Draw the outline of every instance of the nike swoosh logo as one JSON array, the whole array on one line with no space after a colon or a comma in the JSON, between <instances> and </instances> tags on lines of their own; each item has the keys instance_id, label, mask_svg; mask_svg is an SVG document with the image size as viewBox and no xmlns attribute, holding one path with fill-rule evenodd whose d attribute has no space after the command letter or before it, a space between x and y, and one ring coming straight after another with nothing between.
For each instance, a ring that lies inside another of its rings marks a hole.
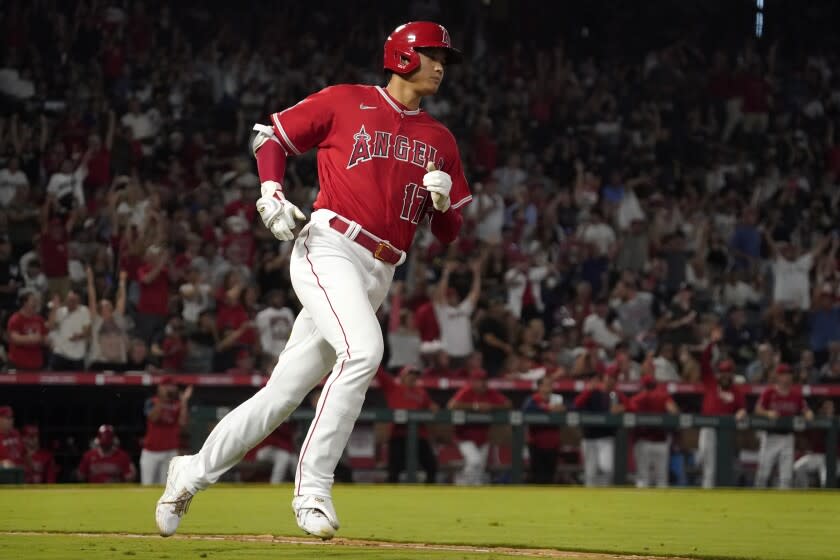
<instances>
[{"instance_id":1,"label":"nike swoosh logo","mask_svg":"<svg viewBox=\"0 0 840 560\"><path fill-rule=\"evenodd\" d=\"M376 109L379 107L375 106L369 106L362 103L362 104L359 105L360 110L365 110Z\"/></svg>"}]
</instances>

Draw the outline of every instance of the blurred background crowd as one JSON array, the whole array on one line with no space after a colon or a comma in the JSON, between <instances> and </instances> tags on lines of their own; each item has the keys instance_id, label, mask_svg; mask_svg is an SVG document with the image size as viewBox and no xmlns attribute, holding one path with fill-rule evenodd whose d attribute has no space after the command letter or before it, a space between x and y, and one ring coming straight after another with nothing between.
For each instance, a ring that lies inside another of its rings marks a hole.
<instances>
[{"instance_id":1,"label":"blurred background crowd","mask_svg":"<svg viewBox=\"0 0 840 560\"><path fill-rule=\"evenodd\" d=\"M840 383L840 52L830 24L840 18L834 3L767 3L767 20L758 26L753 2L634 3L606 2L564 4L564 19L545 18L540 2L418 0L393 5L368 2L263 3L132 0L8 0L0 10L0 316L4 326L0 362L6 371L268 372L284 346L299 305L289 283L287 262L292 243L279 243L254 218L259 182L248 146L251 126L326 85L344 82L382 83L381 41L396 24L409 18L442 21L469 62L449 69L441 93L423 106L456 136L474 197L458 242L443 248L427 232L419 235L381 313L389 372L416 365L424 376L467 377L482 369L492 378L589 378L615 365L619 380L701 381L701 353L717 328L716 360L731 359L738 382L771 383L780 364L789 365L798 384ZM313 154L290 160L285 190L301 208L310 208L318 188Z\"/></svg>"}]
</instances>

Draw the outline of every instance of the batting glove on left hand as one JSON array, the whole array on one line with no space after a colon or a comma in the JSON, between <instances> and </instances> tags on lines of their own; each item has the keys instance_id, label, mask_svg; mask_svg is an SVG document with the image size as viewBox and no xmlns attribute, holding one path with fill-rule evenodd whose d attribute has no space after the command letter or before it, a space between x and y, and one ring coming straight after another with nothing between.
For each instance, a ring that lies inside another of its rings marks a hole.
<instances>
[{"instance_id":1,"label":"batting glove on left hand","mask_svg":"<svg viewBox=\"0 0 840 560\"><path fill-rule=\"evenodd\" d=\"M446 212L449 208L451 203L450 198L450 193L452 185L452 181L450 175L443 171L437 170L433 162L429 162L427 166L427 172L423 178L423 185L430 194L435 209L441 212Z\"/></svg>"},{"instance_id":2,"label":"batting glove on left hand","mask_svg":"<svg viewBox=\"0 0 840 560\"><path fill-rule=\"evenodd\" d=\"M257 200L256 207L264 224L278 240L285 241L294 239L294 230L296 226L296 220L302 221L306 219L304 214L293 204L284 198L281 190L277 189L277 185L272 185L268 181L262 184L261 191L263 196Z\"/></svg>"}]
</instances>

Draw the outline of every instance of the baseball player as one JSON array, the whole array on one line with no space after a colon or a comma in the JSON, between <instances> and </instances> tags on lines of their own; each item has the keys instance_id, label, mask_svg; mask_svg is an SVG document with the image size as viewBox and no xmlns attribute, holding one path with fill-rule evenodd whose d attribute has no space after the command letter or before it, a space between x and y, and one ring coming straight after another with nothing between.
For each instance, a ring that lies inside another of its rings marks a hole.
<instances>
[{"instance_id":1,"label":"baseball player","mask_svg":"<svg viewBox=\"0 0 840 560\"><path fill-rule=\"evenodd\" d=\"M483 482L489 451L489 438L490 426L486 424L464 424L456 427L455 431L459 450L464 460L463 470L456 476L456 483L470 485L478 485ZM469 384L465 385L450 399L447 407L451 410L460 410L485 412L511 408L511 401L500 392L487 386L487 375L484 370L476 369L468 373Z\"/></svg>"},{"instance_id":2,"label":"baseball player","mask_svg":"<svg viewBox=\"0 0 840 560\"><path fill-rule=\"evenodd\" d=\"M794 482L797 488L806 488L810 485L809 481L812 475L817 474L821 487L826 487L828 470L827 469L825 452L826 448L826 432L822 430L814 430L809 433L810 445L809 452L801 456L794 464ZM832 418L834 414L834 402L827 398L819 408L818 415L824 418Z\"/></svg>"},{"instance_id":3,"label":"baseball player","mask_svg":"<svg viewBox=\"0 0 840 560\"><path fill-rule=\"evenodd\" d=\"M741 420L747 416L745 397L738 387L733 384L734 364L731 360L724 360L717 365L717 378L712 363L712 355L715 345L723 338L720 328L713 329L711 340L704 350L701 356L701 371L704 393L701 414L717 416L734 415L737 420ZM702 427L699 432L699 436L697 458L702 468L702 488L713 488L715 484L717 448L716 431L714 427Z\"/></svg>"},{"instance_id":4,"label":"baseball player","mask_svg":"<svg viewBox=\"0 0 840 560\"><path fill-rule=\"evenodd\" d=\"M78 475L80 480L92 483L109 483L132 482L136 477L136 469L128 453L119 447L115 434L113 426L104 423L98 429L93 448L85 452L78 467Z\"/></svg>"},{"instance_id":5,"label":"baseball player","mask_svg":"<svg viewBox=\"0 0 840 560\"><path fill-rule=\"evenodd\" d=\"M670 437L666 429L654 427L637 427L635 431L636 441L634 449L634 455L636 463L636 488L646 488L654 485L660 488L668 487L668 470ZM642 390L631 399L629 405L629 410L636 413L671 414L677 414L679 410L676 404L665 390L659 387L653 375L646 374L641 377Z\"/></svg>"},{"instance_id":6,"label":"baseball player","mask_svg":"<svg viewBox=\"0 0 840 560\"><path fill-rule=\"evenodd\" d=\"M14 427L14 414L13 409L9 406L0 406L0 468L7 468L22 467L24 464L24 446L20 434Z\"/></svg>"},{"instance_id":7,"label":"baseball player","mask_svg":"<svg viewBox=\"0 0 840 560\"><path fill-rule=\"evenodd\" d=\"M175 458L170 465L171 477L155 511L160 534L173 535L194 494L215 482L251 448L286 419L324 375L331 370L301 451L296 471L292 506L302 531L328 540L340 526L331 498L333 473L360 411L367 388L382 360L384 342L375 313L387 295L396 266L403 263L417 227L428 215L432 233L444 244L456 239L462 223L461 208L471 200L455 139L446 128L420 109L421 98L438 92L447 65L460 61L460 52L452 48L447 29L431 22L412 22L399 27L385 40L384 67L389 73L387 86L341 85L325 88L284 111L271 115L271 126L257 125L253 145L262 187L257 209L264 224L279 240L294 240L294 230L306 216L284 196L282 184L287 158L316 148L320 189L311 218L298 234L290 259L290 278L303 308L266 387L224 418L196 455Z\"/></svg>"},{"instance_id":8,"label":"baseball player","mask_svg":"<svg viewBox=\"0 0 840 560\"><path fill-rule=\"evenodd\" d=\"M794 434L790 428L772 428L760 433L759 462L755 482L756 487L762 488L767 486L774 466L778 463L779 488L788 489L792 486L794 459ZM783 417L793 417L801 415L807 420L813 420L813 414L803 396L800 388L793 386L793 372L788 364L782 363L776 367L776 382L763 390L755 406L755 414L772 419Z\"/></svg>"},{"instance_id":9,"label":"baseball player","mask_svg":"<svg viewBox=\"0 0 840 560\"><path fill-rule=\"evenodd\" d=\"M436 412L439 408L424 388L417 383L421 373L418 367L409 365L403 367L399 373L399 383L381 367L378 371L376 378L385 397L388 407L393 410L428 410ZM406 462L407 428L405 424L391 424L388 452L388 483L399 483L399 475L404 470ZM425 472L427 483L436 483L437 460L429 440L428 428L424 425L420 425L417 432L418 438L417 442L418 460Z\"/></svg>"},{"instance_id":10,"label":"baseball player","mask_svg":"<svg viewBox=\"0 0 840 560\"><path fill-rule=\"evenodd\" d=\"M528 426L528 446L530 461L531 481L537 484L550 484L554 481L559 455L559 449L561 441L559 428L555 425L535 425ZM537 391L527 398L522 407L524 412L542 412L546 413L563 412L565 408L562 395L553 393L554 378L546 374L538 382Z\"/></svg>"},{"instance_id":11,"label":"baseball player","mask_svg":"<svg viewBox=\"0 0 840 560\"><path fill-rule=\"evenodd\" d=\"M167 467L171 459L177 455L181 430L188 422L188 406L192 393L192 386L187 387L179 396L177 385L173 376L164 376L158 384L157 395L147 400L145 406L145 413L147 421L147 427L140 459L141 485L164 484L167 478Z\"/></svg>"},{"instance_id":12,"label":"baseball player","mask_svg":"<svg viewBox=\"0 0 840 560\"><path fill-rule=\"evenodd\" d=\"M615 439L616 427L586 426L582 428L582 450L584 465L584 481L586 486L606 486L613 483ZM602 380L595 378L586 389L574 399L574 410L598 413L622 414L629 407L629 399L616 388L617 380L621 372L618 364L613 363L605 367Z\"/></svg>"},{"instance_id":13,"label":"baseball player","mask_svg":"<svg viewBox=\"0 0 840 560\"><path fill-rule=\"evenodd\" d=\"M57 478L58 467L55 461L53 454L48 450L41 447L39 430L38 425L23 425L22 432L22 437L25 453L25 482L29 484L34 484L55 483Z\"/></svg>"},{"instance_id":14,"label":"baseball player","mask_svg":"<svg viewBox=\"0 0 840 560\"><path fill-rule=\"evenodd\" d=\"M270 462L272 466L269 482L273 484L281 484L285 479L286 473L290 472L296 452L294 443L295 427L294 423L284 423L272 432L255 448L254 458L260 461Z\"/></svg>"}]
</instances>

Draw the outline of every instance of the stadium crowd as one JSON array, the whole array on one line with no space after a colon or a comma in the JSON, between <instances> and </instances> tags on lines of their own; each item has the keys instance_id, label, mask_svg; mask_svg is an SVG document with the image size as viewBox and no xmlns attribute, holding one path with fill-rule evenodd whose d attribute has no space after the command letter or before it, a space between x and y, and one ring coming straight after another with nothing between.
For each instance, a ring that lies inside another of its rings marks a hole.
<instances>
[{"instance_id":1,"label":"stadium crowd","mask_svg":"<svg viewBox=\"0 0 840 560\"><path fill-rule=\"evenodd\" d=\"M796 384L840 383L840 79L836 52L744 37L712 46L690 34L635 54L604 48L595 56L581 37L535 44L498 33L502 25L470 2L459 8L430 1L410 3L411 18L438 18L455 9L469 25L449 25L455 42L468 46L470 64L448 70L445 88L424 109L447 124L457 138L474 196L461 237L447 248L420 234L381 314L387 345L386 370L419 367L421 377L593 378L609 371L620 380L703 381L703 354L713 340L713 363L731 360L737 382L772 384L780 367L790 367ZM283 4L269 23L247 10L223 17L201 2L11 1L3 8L0 83L0 320L4 326L1 360L6 371L156 371L170 373L267 371L286 343L298 305L288 279L289 243L277 242L254 217L259 182L248 146L251 125L328 84L346 82L382 83L378 54L392 14L355 24L339 40L328 24L352 5L315 9ZM302 208L310 208L316 192L313 154L290 160L286 192Z\"/></svg>"}]
</instances>

